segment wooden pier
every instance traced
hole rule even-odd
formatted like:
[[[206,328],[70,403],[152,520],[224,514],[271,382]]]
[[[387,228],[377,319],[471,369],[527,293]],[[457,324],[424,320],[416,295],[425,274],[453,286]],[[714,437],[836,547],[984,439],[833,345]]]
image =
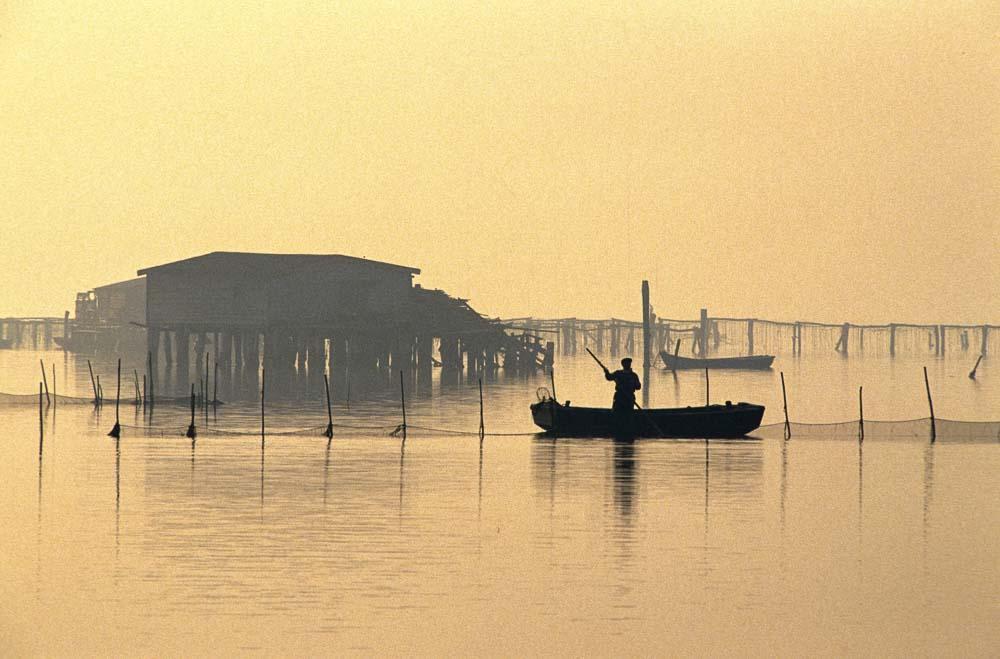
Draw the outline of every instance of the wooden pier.
[[[883,325],[848,323],[825,323],[809,321],[780,321],[752,318],[713,317],[703,308],[698,319],[680,319],[658,318],[650,311],[648,320],[653,363],[661,351],[681,340],[681,353],[698,356],[721,355],[788,354],[835,352],[845,356],[868,354],[944,355],[953,352],[966,352],[985,355],[1000,349],[1000,325],[890,323]],[[519,317],[504,319],[506,326],[523,328],[534,334],[552,337],[557,351],[564,355],[573,355],[584,348],[613,356],[643,354],[643,322],[616,318],[603,319]]]

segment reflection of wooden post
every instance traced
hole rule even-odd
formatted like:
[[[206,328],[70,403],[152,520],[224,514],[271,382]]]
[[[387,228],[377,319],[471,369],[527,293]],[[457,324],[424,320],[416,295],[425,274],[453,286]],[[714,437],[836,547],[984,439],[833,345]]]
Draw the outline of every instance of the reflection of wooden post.
[[[650,309],[649,297],[650,293],[648,280],[643,280],[641,289],[643,310],[642,314],[643,330],[643,366],[647,368],[650,364],[651,346]]]
[[[707,309],[703,308],[700,311],[700,357],[707,357],[709,322]]]
[[[70,324],[69,317],[70,313],[67,309],[64,313],[63,326],[63,347],[64,351],[68,349],[69,345],[70,333]]]
[[[938,353],[943,356],[945,353],[945,326],[940,324],[938,334]]]
[[[754,319],[749,319],[747,322],[748,351],[749,356],[754,354]]]
[[[890,356],[895,356],[896,336],[896,324],[890,324],[889,327],[889,346]]]

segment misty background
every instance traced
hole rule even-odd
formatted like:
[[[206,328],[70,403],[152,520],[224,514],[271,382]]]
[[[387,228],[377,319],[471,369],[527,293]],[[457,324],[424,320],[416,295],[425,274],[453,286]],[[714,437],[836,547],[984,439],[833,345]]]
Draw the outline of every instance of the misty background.
[[[851,2],[641,3],[389,3],[19,2],[0,6],[0,203],[4,229],[0,249],[0,315],[58,315],[72,307],[74,292],[134,276],[136,269],[217,250],[348,254],[420,267],[419,283],[461,295],[485,314],[639,318],[639,280],[650,279],[653,305],[660,316],[693,318],[704,305],[714,314],[842,322],[998,322],[1000,287],[998,211],[1000,82],[1000,8],[994,2]]]

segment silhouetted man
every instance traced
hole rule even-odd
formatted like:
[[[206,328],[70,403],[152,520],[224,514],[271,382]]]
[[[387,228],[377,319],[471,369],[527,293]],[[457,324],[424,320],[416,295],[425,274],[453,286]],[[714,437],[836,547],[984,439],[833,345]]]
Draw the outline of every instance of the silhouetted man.
[[[605,367],[605,376],[607,380],[615,382],[615,391],[612,408],[613,412],[617,415],[626,415],[630,414],[635,404],[635,391],[642,389],[638,375],[631,368],[632,358],[625,358],[620,361],[623,368],[614,372],[610,372]]]

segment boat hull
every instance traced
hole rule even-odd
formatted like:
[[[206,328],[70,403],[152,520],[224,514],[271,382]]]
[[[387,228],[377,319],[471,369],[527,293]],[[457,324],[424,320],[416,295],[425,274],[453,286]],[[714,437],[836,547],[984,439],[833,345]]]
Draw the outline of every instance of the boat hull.
[[[763,406],[746,403],[679,408],[635,410],[630,414],[620,417],[615,416],[610,409],[575,407],[561,405],[551,400],[544,400],[530,406],[534,423],[548,433],[562,436],[585,437],[658,437],[681,438],[741,438],[759,427],[765,410]]]
[[[662,350],[661,357],[667,368],[680,370],[699,369],[728,369],[751,370],[765,370],[770,369],[775,357],[771,355],[760,355],[740,357],[729,357],[707,358],[702,359],[677,356]]]

